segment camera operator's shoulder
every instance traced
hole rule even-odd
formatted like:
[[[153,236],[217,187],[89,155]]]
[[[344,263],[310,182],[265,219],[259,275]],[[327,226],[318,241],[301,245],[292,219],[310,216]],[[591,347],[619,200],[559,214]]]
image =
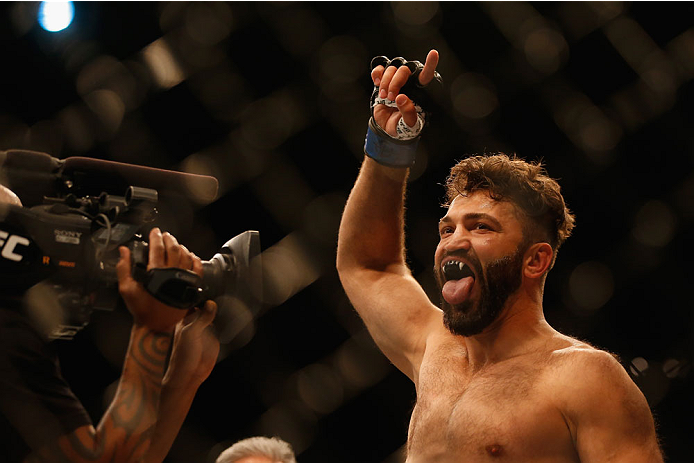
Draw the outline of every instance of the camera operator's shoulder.
[[[0,354],[5,358],[12,358],[17,355],[27,358],[33,357],[34,353],[44,351],[46,344],[46,340],[35,328],[22,311],[16,308],[7,308],[8,304],[0,305]]]

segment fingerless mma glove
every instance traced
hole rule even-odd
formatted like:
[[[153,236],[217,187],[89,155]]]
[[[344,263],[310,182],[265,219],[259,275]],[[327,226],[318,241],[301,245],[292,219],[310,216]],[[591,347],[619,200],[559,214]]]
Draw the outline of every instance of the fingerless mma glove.
[[[427,112],[422,108],[425,106],[429,107],[429,99],[425,90],[426,86],[419,83],[419,77],[425,65],[418,61],[407,61],[403,58],[399,57],[390,60],[384,56],[377,56],[371,60],[371,70],[380,65],[386,68],[390,66],[407,66],[412,73],[400,91],[413,101],[418,117],[414,127],[409,127],[401,117],[396,128],[397,137],[393,137],[386,133],[375,121],[373,117],[375,105],[382,104],[397,108],[395,101],[378,97],[379,86],[374,86],[370,101],[371,116],[368,126],[364,149],[366,155],[383,165],[402,168],[410,167],[414,164],[418,142],[427,120]],[[432,81],[439,85],[443,82],[440,74],[436,71]]]

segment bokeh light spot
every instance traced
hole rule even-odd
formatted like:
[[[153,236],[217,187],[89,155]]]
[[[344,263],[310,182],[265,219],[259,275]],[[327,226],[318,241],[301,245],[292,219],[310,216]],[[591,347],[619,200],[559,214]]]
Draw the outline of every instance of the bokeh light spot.
[[[576,267],[572,273],[569,280],[569,285],[571,297],[581,310],[592,312],[600,308],[606,304],[613,295],[614,287],[614,282],[611,270],[605,265],[599,262],[589,261],[581,264]]]
[[[461,115],[471,119],[479,119],[487,117],[495,111],[500,104],[493,86],[484,75],[470,73],[466,73],[458,76],[451,86],[451,94],[454,107]]]
[[[45,1],[40,4],[38,20],[42,28],[50,32],[58,32],[65,29],[71,24],[74,17],[74,6],[72,1]]]
[[[630,370],[631,374],[635,377],[640,376],[645,373],[645,371],[649,368],[649,364],[647,360],[642,357],[637,357],[631,360]]]
[[[438,2],[434,1],[420,2],[404,1],[392,2],[393,11],[397,19],[409,25],[423,25],[430,21],[435,15],[439,8]]]
[[[658,247],[662,247],[666,245],[671,241],[676,230],[676,217],[668,205],[658,200],[653,200],[646,203],[639,211],[636,216],[632,234],[635,239],[641,243],[649,246]]]

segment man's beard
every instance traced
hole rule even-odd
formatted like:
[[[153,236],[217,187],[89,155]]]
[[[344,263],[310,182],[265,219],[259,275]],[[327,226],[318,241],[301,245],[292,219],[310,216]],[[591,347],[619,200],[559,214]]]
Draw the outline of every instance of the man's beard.
[[[441,297],[441,307],[444,313],[443,321],[445,326],[454,334],[465,336],[472,336],[480,333],[493,322],[497,319],[509,297],[520,287],[522,280],[522,263],[525,246],[520,246],[515,252],[491,262],[486,267],[486,272],[482,271],[481,263],[472,255],[465,256],[474,270],[476,277],[475,284],[479,284],[480,290],[480,296],[477,302],[469,299],[460,304],[452,305]],[[445,280],[442,270],[439,265],[435,270],[436,279],[441,293]]]

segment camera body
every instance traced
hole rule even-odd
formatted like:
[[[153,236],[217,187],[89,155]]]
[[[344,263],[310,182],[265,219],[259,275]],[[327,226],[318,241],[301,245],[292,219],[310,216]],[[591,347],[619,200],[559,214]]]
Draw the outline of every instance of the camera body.
[[[216,178],[84,158],[68,158],[62,161],[43,153],[20,151],[1,152],[3,182],[16,192],[26,207],[0,203],[0,290],[5,298],[21,298],[31,288],[40,287],[50,293],[62,315],[50,338],[70,339],[87,324],[92,310],[115,310],[119,300],[115,267],[119,259],[118,247],[125,246],[131,249],[133,275],[154,297],[178,309],[189,309],[208,299],[231,299],[251,307],[261,302],[260,245],[258,231],[247,231],[231,239],[208,261],[203,261],[203,277],[182,269],[147,269],[147,237],[157,218],[159,190],[174,190],[179,195],[188,188],[205,192],[208,199],[216,196]],[[88,194],[96,188],[108,188],[97,194]],[[220,304],[219,315],[223,321],[225,308]],[[42,191],[41,199],[36,196],[36,191]]]

